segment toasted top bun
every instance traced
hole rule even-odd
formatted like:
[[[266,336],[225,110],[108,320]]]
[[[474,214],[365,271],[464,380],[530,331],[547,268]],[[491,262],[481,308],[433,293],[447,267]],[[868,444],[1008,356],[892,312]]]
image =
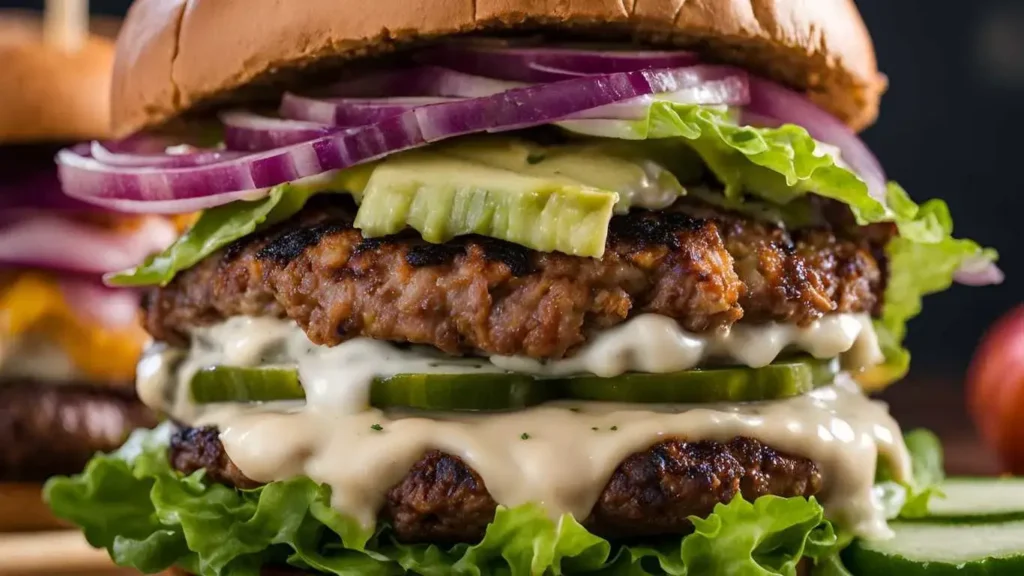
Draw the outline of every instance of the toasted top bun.
[[[101,137],[109,133],[109,87],[114,51],[112,38],[99,34],[91,36],[80,50],[70,52],[44,43],[41,23],[37,13],[15,11],[0,12],[0,131],[0,144],[25,143],[45,141],[70,141]],[[106,21],[99,28],[108,34],[112,32],[111,22]]]
[[[188,110],[275,94],[272,88],[295,80],[295,71],[313,69],[325,73],[346,61],[453,34],[519,31],[526,33],[551,32],[554,37],[632,41],[655,46],[696,47],[709,59],[736,64],[808,93],[811,99],[859,131],[874,121],[887,80],[878,70],[872,41],[853,0],[378,0],[304,0],[300,2],[258,0],[136,0],[118,42],[112,97],[114,131],[120,136],[163,123]]]

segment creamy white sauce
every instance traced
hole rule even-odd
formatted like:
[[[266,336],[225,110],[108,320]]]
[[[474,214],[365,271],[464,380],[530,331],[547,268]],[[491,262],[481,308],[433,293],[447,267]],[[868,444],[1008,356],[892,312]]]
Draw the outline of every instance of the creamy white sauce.
[[[826,357],[847,353],[862,361],[878,352],[868,319],[851,316],[829,318],[803,330],[774,325],[736,329],[703,338],[680,331],[674,322],[654,316],[642,316],[598,338],[575,358],[539,367],[521,359],[453,359],[425,349],[401,349],[383,342],[357,338],[332,348],[314,346],[294,324],[271,319],[235,318],[195,332],[191,351],[154,348],[140,362],[138,389],[144,402],[187,423],[218,426],[228,454],[246,476],[264,483],[304,475],[332,487],[333,506],[368,526],[372,524],[389,487],[398,482],[427,450],[438,449],[460,457],[480,475],[496,502],[509,507],[536,501],[554,517],[566,513],[585,519],[616,467],[628,456],[670,438],[727,441],[737,436],[753,437],[780,451],[814,460],[823,474],[824,488],[819,496],[832,520],[864,537],[886,537],[888,533],[883,511],[873,490],[876,460],[882,454],[904,478],[910,478],[909,460],[899,427],[882,403],[869,400],[845,374],[835,384],[796,398],[763,403],[660,406],[561,401],[518,412],[495,414],[416,414],[380,411],[369,407],[368,390],[374,377],[403,373],[502,372],[504,368],[521,366],[551,373],[590,372],[608,376],[631,370],[658,372],[681,370],[715,353],[752,365],[764,365],[790,345]],[[258,366],[296,364],[307,395],[306,402],[257,405],[221,405],[199,412],[188,401],[187,384],[196,370],[213,365]]]
[[[336,347],[315,346],[293,322],[269,318],[235,317],[219,324],[194,330],[190,352],[156,347],[147,352],[138,367],[139,393],[143,401],[183,419],[194,408],[188,400],[187,387],[196,371],[215,365],[250,367],[270,364],[296,366],[309,402],[352,413],[369,407],[369,389],[373,378],[412,373],[525,373],[548,377],[588,374],[611,378],[628,372],[667,373],[692,369],[713,359],[753,367],[767,366],[786,350],[802,351],[822,359],[840,357],[845,370],[860,370],[884,360],[869,316],[843,314],[829,315],[805,327],[775,323],[749,326],[739,325],[705,334],[690,333],[666,316],[645,314],[598,334],[570,358],[545,363],[525,357],[458,358],[442,354],[431,347],[399,348],[387,342],[359,337]]]
[[[827,316],[805,327],[788,324],[737,325],[705,334],[696,334],[685,331],[672,318],[646,313],[598,335],[571,358],[546,363],[524,357],[490,357],[493,364],[509,371],[550,376],[561,376],[588,373],[604,377],[616,376],[628,371],[663,373],[692,369],[712,359],[718,359],[752,367],[763,367],[774,361],[785,350],[799,350],[824,360],[842,356],[844,368],[856,371],[877,364],[884,359],[869,316],[863,315],[837,314]]]
[[[812,459],[822,472],[823,490],[818,496],[831,520],[862,537],[884,538],[889,535],[884,513],[873,489],[876,461],[881,453],[908,479],[909,461],[899,428],[882,404],[867,399],[846,376],[836,384],[797,398],[763,403],[660,407],[584,402],[560,402],[518,412],[484,415],[386,413],[373,409],[348,414],[320,404],[246,408],[232,406],[208,413],[197,422],[219,426],[226,451],[244,474],[257,481],[268,482],[304,475],[332,487],[333,507],[370,527],[388,491],[427,451],[436,449],[458,456],[479,474],[495,501],[510,507],[532,502],[542,504],[553,518],[567,512],[585,519],[616,468],[628,456],[670,438],[727,441],[738,436],[753,437],[783,452]]]
[[[66,352],[57,344],[44,335],[30,332],[13,339],[0,343],[0,380],[26,379],[44,381],[50,384],[67,383],[81,381],[83,376]]]

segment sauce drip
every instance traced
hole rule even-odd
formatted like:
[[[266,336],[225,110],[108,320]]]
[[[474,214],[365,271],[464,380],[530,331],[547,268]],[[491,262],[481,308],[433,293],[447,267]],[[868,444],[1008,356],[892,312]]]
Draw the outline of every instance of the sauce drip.
[[[884,513],[873,491],[876,461],[882,454],[902,478],[910,478],[909,457],[899,428],[883,404],[866,398],[848,376],[806,395],[778,401],[739,404],[649,405],[562,401],[516,412],[487,414],[385,412],[369,407],[369,388],[374,377],[406,373],[500,372],[517,371],[556,375],[586,372],[608,377],[628,371],[669,372],[695,367],[709,358],[724,358],[752,366],[766,366],[784,350],[799,349],[823,358],[842,356],[845,364],[867,366],[881,358],[869,318],[836,314],[805,328],[780,325],[744,326],[706,335],[685,334],[671,319],[646,314],[598,336],[574,358],[546,364],[523,358],[451,358],[429,348],[404,348],[371,339],[353,339],[333,348],[314,346],[294,323],[266,318],[237,318],[194,332],[191,351],[153,347],[140,362],[138,388],[143,402],[191,425],[217,425],[229,456],[246,476],[264,483],[304,475],[332,487],[334,507],[370,527],[387,493],[428,450],[440,450],[459,457],[477,472],[496,501],[509,507],[538,502],[554,517],[567,513],[585,519],[617,466],[630,455],[668,439],[728,441],[738,436],[752,437],[780,451],[814,460],[823,474],[822,500],[830,519],[861,537],[884,537],[889,534]],[[188,400],[187,386],[196,370],[212,365],[297,365],[307,398],[306,402],[215,406],[200,410]]]

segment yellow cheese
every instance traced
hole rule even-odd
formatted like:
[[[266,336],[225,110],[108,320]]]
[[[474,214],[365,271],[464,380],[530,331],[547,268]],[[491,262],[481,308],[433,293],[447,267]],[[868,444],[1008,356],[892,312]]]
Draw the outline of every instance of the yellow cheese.
[[[111,328],[100,325],[71,310],[67,304],[57,282],[47,274],[36,272],[23,272],[0,278],[0,340],[9,342],[29,334],[40,336],[58,344],[82,374],[91,381],[132,382],[139,354],[149,338],[142,328],[134,325],[121,328]]]

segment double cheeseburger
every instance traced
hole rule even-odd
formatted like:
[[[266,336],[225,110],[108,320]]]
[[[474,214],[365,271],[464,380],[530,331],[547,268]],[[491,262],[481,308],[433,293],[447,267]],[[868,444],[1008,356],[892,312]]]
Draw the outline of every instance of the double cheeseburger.
[[[139,297],[135,291],[103,287],[102,276],[170,245],[178,232],[165,218],[118,215],[62,195],[53,158],[59,149],[84,138],[102,137],[109,129],[109,90],[114,48],[111,37],[90,36],[81,47],[67,49],[44,43],[40,20],[30,12],[0,12],[0,165],[4,170],[0,182],[0,532],[50,528],[57,523],[39,496],[42,482],[52,475],[78,472],[97,451],[109,451],[119,446],[136,427],[154,425],[156,421],[134,393],[134,368],[148,337],[135,321]]]
[[[80,475],[51,481],[46,495],[57,514],[77,524],[121,565],[207,576],[274,574],[793,574],[799,569],[839,570],[856,543],[892,541],[894,518],[923,514],[941,474],[938,442],[924,431],[905,436],[884,405],[867,397],[905,374],[904,324],[919,312],[922,297],[959,281],[977,286],[1001,281],[992,252],[955,236],[943,201],[916,202],[886,175],[855,132],[874,122],[885,83],[861,18],[850,0],[729,2],[470,0],[140,1],[133,6],[118,41],[111,105],[119,157],[103,146],[75,145],[57,155],[64,192],[79,201],[114,210],[170,214],[203,211],[193,226],[162,254],[105,278],[110,286],[144,289],[144,325],[155,341],[138,365],[137,393],[170,423],[136,435],[118,452],[96,457]]]

